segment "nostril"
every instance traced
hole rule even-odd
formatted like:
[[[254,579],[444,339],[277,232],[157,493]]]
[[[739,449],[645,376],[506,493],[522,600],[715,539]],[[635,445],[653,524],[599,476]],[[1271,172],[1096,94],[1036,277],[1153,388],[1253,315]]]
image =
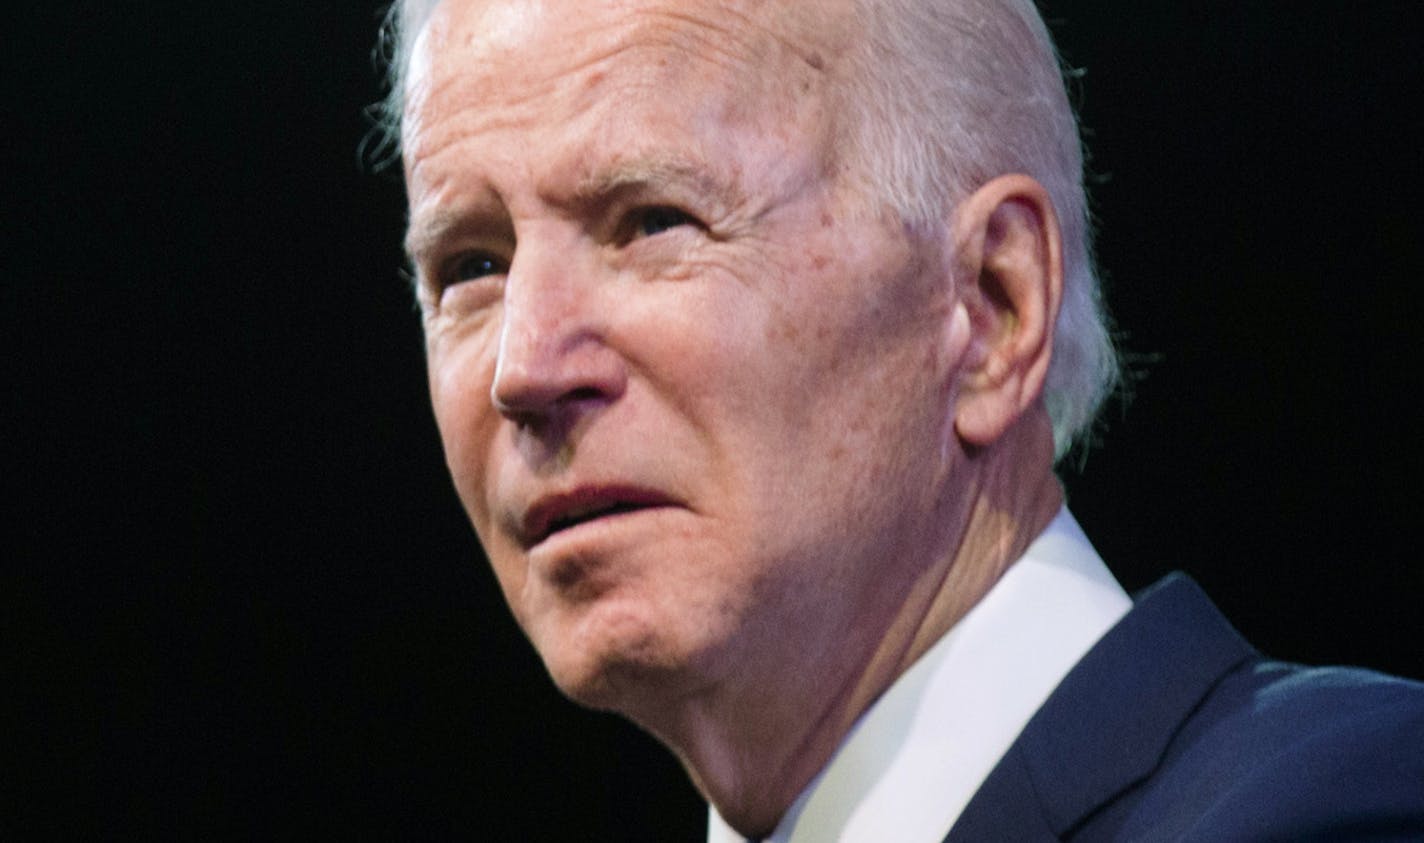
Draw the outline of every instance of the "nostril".
[[[601,390],[592,386],[584,386],[572,390],[564,396],[564,400],[579,403],[601,399],[605,396]]]
[[[572,330],[561,324],[543,331],[513,332],[506,322],[506,333],[503,337],[491,387],[491,400],[501,415],[524,424],[573,412],[582,413],[598,405],[616,401],[626,384],[627,372],[619,354],[602,341],[600,334],[587,330]]]
[[[535,399],[526,394],[514,395],[502,394],[497,390],[492,391],[491,398],[495,407],[500,413],[523,426],[533,425],[548,418],[566,414],[569,410],[611,400],[614,396],[608,389],[594,385],[585,385],[558,392],[552,391]]]
[[[501,407],[500,412],[521,428],[542,439],[560,439],[567,436],[578,422],[592,412],[597,405],[608,402],[610,396],[603,390],[592,385],[569,390],[551,401],[530,407]]]

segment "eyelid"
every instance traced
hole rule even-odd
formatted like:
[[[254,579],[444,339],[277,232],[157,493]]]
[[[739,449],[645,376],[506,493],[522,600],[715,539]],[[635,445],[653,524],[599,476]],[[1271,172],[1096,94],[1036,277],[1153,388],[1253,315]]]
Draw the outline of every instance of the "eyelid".
[[[448,256],[437,259],[434,263],[432,277],[438,288],[444,289],[456,284],[477,279],[458,279],[456,274],[463,263],[472,259],[483,259],[497,267],[479,277],[499,276],[508,272],[509,260],[496,249],[477,247],[468,247],[452,250]]]
[[[707,226],[698,215],[679,203],[673,202],[648,202],[633,205],[620,215],[616,236],[618,243],[627,244],[639,239],[658,236],[674,229],[689,226],[698,230],[706,230]],[[667,213],[680,218],[676,223],[654,232],[645,232],[639,229],[648,221],[650,214]]]
[[[447,282],[455,266],[471,252],[484,252],[507,263],[513,246],[514,234],[512,222],[499,203],[486,195],[457,200],[448,206],[426,208],[412,218],[406,238],[407,255],[419,278],[438,289]]]

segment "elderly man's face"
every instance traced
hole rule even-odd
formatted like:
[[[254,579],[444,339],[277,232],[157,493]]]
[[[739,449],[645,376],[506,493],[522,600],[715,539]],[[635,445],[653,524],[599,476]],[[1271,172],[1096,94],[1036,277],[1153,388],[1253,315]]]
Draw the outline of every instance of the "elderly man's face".
[[[434,409],[456,487],[515,615],[564,691],[589,704],[629,708],[638,694],[693,695],[718,682],[750,680],[871,645],[924,549],[942,541],[940,489],[954,459],[950,423],[954,361],[943,336],[950,299],[939,256],[912,243],[898,224],[864,213],[842,185],[826,68],[836,60],[834,38],[774,17],[771,4],[660,2],[493,2],[446,0],[419,41],[411,71],[405,141],[411,212],[410,248],[417,264]]]

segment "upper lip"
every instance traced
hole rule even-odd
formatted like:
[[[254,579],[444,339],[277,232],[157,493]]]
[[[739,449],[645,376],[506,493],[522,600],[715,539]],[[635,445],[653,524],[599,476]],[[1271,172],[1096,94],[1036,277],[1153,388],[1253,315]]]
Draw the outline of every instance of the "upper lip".
[[[558,530],[616,510],[674,505],[676,501],[666,494],[653,489],[630,485],[608,484],[580,486],[567,491],[541,496],[526,510],[519,522],[519,536],[525,547],[533,547]]]

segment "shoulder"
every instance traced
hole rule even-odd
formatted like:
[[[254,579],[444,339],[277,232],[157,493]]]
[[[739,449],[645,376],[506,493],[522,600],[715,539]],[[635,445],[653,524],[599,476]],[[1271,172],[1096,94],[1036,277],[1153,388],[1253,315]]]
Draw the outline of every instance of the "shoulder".
[[[1156,775],[1144,784],[1132,811],[1144,830],[1174,816],[1172,833],[1162,838],[1230,840],[1340,838],[1361,839],[1424,838],[1424,684],[1353,668],[1309,668],[1252,658],[1226,675],[1176,733]]]
[[[960,818],[955,839],[1029,839],[1036,833],[1077,841],[1180,840],[1424,839],[1424,684],[1354,668],[1310,668],[1266,660],[1237,633],[1201,590],[1187,577],[1172,576],[1137,596],[1135,607],[1082,659],[1039,710]]]

